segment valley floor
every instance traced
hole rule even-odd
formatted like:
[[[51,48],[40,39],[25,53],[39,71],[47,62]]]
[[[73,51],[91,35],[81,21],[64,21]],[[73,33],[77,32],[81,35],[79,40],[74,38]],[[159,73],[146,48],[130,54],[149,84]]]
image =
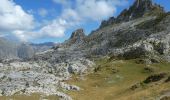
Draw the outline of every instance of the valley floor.
[[[133,90],[131,87],[138,83],[142,82],[149,76],[156,73],[166,72],[170,71],[170,63],[166,63],[152,64],[149,66],[155,70],[152,72],[147,72],[145,69],[146,64],[138,64],[137,65],[136,60],[125,60],[113,61],[109,61],[106,59],[102,59],[98,61],[97,62],[98,66],[95,71],[97,72],[90,74],[86,76],[82,79],[82,78],[76,76],[71,79],[73,80],[68,81],[68,83],[77,85],[78,86],[82,88],[82,90],[80,91],[71,91],[67,93],[75,100],[160,100],[161,95],[170,95],[170,84],[165,82],[162,83],[161,81],[145,84],[144,83],[140,86]],[[170,100],[170,99],[161,99],[164,100]]]

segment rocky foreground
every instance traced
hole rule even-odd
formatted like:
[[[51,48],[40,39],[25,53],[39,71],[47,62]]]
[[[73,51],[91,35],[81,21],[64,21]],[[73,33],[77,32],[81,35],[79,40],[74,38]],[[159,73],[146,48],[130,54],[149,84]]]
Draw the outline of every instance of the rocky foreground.
[[[23,94],[27,95],[35,93],[39,93],[46,96],[53,95],[60,97],[60,99],[65,100],[72,100],[72,98],[67,95],[59,91],[62,89],[79,91],[81,89],[80,88],[74,85],[69,85],[62,81],[67,80],[71,77],[71,74],[77,74],[82,75],[86,73],[87,69],[89,70],[89,67],[91,67],[95,64],[87,59],[81,58],[76,58],[78,59],[73,59],[66,62],[58,63],[54,64],[56,65],[51,65],[50,63],[43,61],[29,61],[25,62],[17,61],[5,61],[2,63],[0,63],[0,95],[10,96],[16,94]],[[52,51],[51,51],[49,52],[54,52]]]

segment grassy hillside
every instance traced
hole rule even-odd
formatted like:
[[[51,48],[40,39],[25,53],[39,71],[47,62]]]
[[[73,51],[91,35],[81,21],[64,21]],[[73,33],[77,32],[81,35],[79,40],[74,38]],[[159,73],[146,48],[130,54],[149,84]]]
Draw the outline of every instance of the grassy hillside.
[[[74,84],[81,87],[83,89],[79,92],[75,91],[66,91],[67,93],[73,97],[73,99],[78,100],[154,100],[156,99],[165,93],[169,91],[168,89],[170,86],[169,82],[162,82],[162,80],[160,80],[156,82],[147,83],[147,84],[143,82],[149,76],[153,74],[170,71],[170,63],[163,62],[163,63],[156,64],[152,64],[148,66],[150,70],[148,71],[145,64],[138,64],[137,65],[136,60],[111,60],[111,61],[106,58],[102,58],[104,59],[97,60],[96,63],[97,63],[96,68],[94,73],[88,75],[83,78],[76,76],[73,77],[72,80],[68,81],[68,83]],[[134,85],[138,83],[140,84],[137,88],[133,89],[132,90],[132,86],[136,86]]]

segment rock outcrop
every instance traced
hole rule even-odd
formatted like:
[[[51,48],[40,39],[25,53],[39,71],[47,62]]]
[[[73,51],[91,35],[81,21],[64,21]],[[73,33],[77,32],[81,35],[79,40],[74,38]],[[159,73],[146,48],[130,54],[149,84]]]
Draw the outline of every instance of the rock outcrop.
[[[62,45],[66,45],[64,46],[67,47],[68,49],[68,47],[75,48],[76,48],[82,45],[85,41],[86,36],[83,29],[78,29],[74,31],[69,39],[65,41]]]

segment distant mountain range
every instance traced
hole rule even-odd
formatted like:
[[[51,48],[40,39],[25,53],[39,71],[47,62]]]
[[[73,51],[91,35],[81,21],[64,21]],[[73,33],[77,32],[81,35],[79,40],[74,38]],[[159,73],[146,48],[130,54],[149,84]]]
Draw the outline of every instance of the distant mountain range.
[[[50,42],[37,44],[31,43],[21,43],[13,41],[8,40],[4,38],[0,38],[0,57],[1,61],[3,59],[20,59],[18,58],[25,59],[30,58],[34,56],[37,52],[41,52],[49,49],[53,47],[54,45],[55,47],[55,43]]]
[[[34,49],[35,52],[41,52],[49,49],[57,45],[57,43],[51,42],[47,42],[43,43],[37,43],[39,44],[32,43],[28,44]]]

